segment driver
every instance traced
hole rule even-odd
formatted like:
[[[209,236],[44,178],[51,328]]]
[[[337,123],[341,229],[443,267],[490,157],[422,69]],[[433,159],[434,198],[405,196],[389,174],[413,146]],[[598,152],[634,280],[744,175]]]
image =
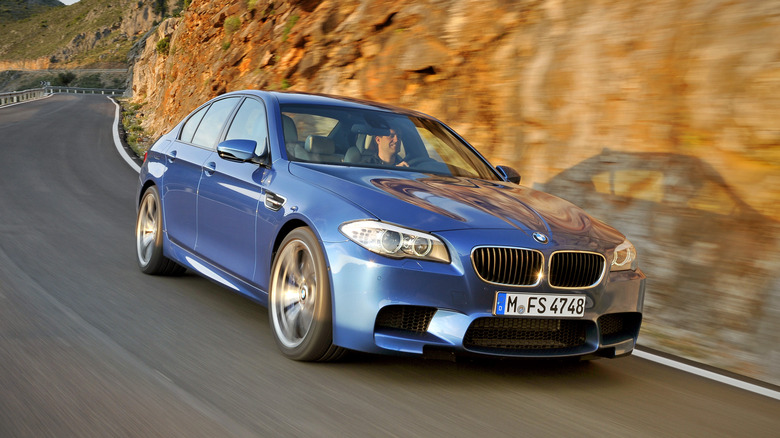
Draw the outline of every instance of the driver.
[[[349,163],[360,163],[376,165],[409,167],[408,163],[398,155],[399,150],[401,146],[398,132],[394,129],[388,128],[386,135],[374,135],[371,139],[369,145],[364,149],[357,146],[354,146],[347,151],[344,158],[344,162]]]
[[[375,135],[372,141],[375,142],[377,154],[376,157],[379,161],[372,164],[381,164],[405,167],[408,167],[408,164],[398,156],[399,148],[400,148],[398,136],[396,130],[391,128],[388,135]]]
[[[398,132],[394,129],[389,129],[387,135],[375,135],[366,149],[361,149],[354,145],[344,156],[344,161],[348,163],[358,163],[373,164],[385,166],[394,166],[409,167],[409,164],[398,156],[398,151],[401,147],[398,140]]]

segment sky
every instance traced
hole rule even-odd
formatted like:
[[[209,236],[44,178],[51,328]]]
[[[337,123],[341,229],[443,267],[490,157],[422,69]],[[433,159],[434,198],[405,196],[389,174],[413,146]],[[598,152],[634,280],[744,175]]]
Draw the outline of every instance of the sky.
[[[60,0],[60,2],[66,4],[66,5],[70,5],[79,1],[80,0]]]

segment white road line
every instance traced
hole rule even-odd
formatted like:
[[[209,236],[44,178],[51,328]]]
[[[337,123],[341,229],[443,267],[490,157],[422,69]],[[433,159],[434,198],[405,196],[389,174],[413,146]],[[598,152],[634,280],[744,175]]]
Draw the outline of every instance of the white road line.
[[[780,400],[780,392],[733,378],[725,376],[690,365],[686,364],[637,349],[635,349],[631,355],[686,372],[735,387],[778,400]]]
[[[702,377],[765,396],[778,400],[780,400],[780,392],[776,391],[757,385],[745,382],[709,371],[659,356],[637,349],[635,349],[632,354],[634,356]],[[119,105],[113,100],[111,101],[117,106],[114,124],[114,140],[116,147],[120,154],[136,172],[140,172],[140,167],[127,156],[125,150],[122,146],[118,133],[119,109]]]
[[[118,126],[120,115],[120,106],[114,99],[108,98],[115,106],[115,116],[113,124],[113,138],[115,146],[119,153],[122,157],[130,166],[133,169],[138,173],[140,173],[140,166],[137,164],[127,155],[119,137]]]

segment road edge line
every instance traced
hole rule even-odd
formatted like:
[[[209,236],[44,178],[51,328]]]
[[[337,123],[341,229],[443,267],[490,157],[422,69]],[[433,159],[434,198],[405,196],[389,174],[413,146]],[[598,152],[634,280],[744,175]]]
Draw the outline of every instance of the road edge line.
[[[660,364],[679,370],[725,384],[768,397],[776,400],[780,400],[780,392],[758,385],[750,383],[734,378],[726,376],[691,365],[676,361],[672,359],[656,355],[636,348],[631,355],[633,356]]]
[[[118,126],[120,119],[120,106],[116,100],[109,97],[108,98],[115,106],[115,115],[112,130],[114,144],[121,157],[125,160],[136,173],[140,173],[141,169],[139,165],[132,160],[132,158],[127,155],[120,139],[118,130]]]

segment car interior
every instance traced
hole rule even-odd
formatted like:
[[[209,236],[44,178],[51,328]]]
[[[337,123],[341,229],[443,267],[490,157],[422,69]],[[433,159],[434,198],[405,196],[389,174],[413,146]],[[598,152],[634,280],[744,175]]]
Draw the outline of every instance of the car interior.
[[[354,115],[338,120],[319,114],[284,112],[282,118],[285,142],[288,158],[292,161],[298,161],[319,163],[373,166],[365,163],[364,157],[368,155],[376,155],[376,146],[373,140],[375,136],[388,134],[390,127],[387,121],[376,117],[372,120],[357,120]],[[417,163],[428,162],[428,170],[449,173],[446,166],[442,161],[431,158],[418,132],[408,120],[404,123],[399,123],[392,125],[399,133],[399,143],[398,156],[406,162],[416,157]]]
[[[477,153],[438,122],[413,116],[375,111],[296,105],[283,105],[281,114],[287,157],[290,161],[336,165],[366,167],[392,168],[403,171],[413,171],[451,176],[477,177],[484,179],[499,179],[492,169]],[[397,155],[405,166],[394,166],[378,163],[375,137],[389,135],[392,128],[398,135]]]

